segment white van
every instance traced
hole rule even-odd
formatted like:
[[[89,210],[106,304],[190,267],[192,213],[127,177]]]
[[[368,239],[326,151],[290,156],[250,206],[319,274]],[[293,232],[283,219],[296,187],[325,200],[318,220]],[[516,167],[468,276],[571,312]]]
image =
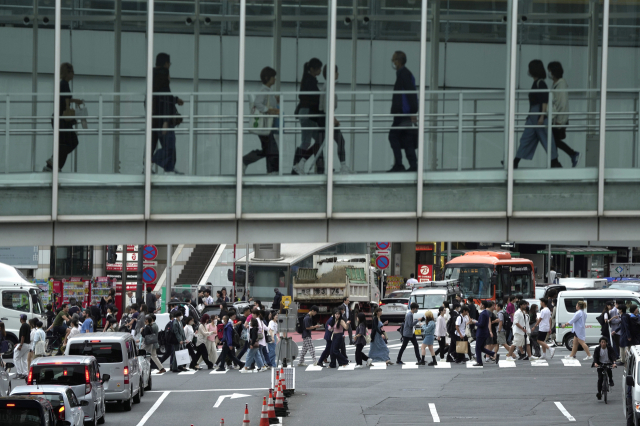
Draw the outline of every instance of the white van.
[[[580,290],[572,290],[562,291],[558,294],[556,310],[556,344],[563,345],[571,351],[573,343],[573,334],[570,326],[565,329],[559,327],[571,320],[576,310],[577,301],[586,301],[587,305],[585,312],[587,313],[586,330],[586,344],[598,344],[601,334],[601,327],[596,318],[601,314],[606,306],[607,301],[622,302],[626,304],[632,303],[640,306],[640,293],[624,290],[612,290],[584,289]]]
[[[15,268],[6,264],[0,263],[0,299],[2,302],[0,305],[0,321],[4,322],[7,336],[7,339],[10,343],[7,353],[12,354],[14,346],[18,341],[21,314],[26,314],[29,319],[36,317],[46,325],[45,311],[40,295],[41,291],[38,286],[27,281],[22,273]]]
[[[138,358],[138,352],[134,339],[130,333],[111,332],[89,333],[77,335],[68,340],[64,355],[91,356],[96,358],[102,374],[109,373],[110,381],[104,383],[105,402],[120,402],[126,411],[130,411],[133,403],[139,403],[141,398],[144,394],[144,388],[151,385],[144,382],[144,372]]]
[[[559,284],[564,285],[568,289],[581,289],[590,288],[601,289],[606,288],[608,283],[606,279],[584,278],[572,278],[559,278]]]
[[[422,320],[427,311],[432,311],[435,320],[438,316],[438,308],[446,301],[452,305],[456,299],[456,295],[461,295],[459,288],[454,280],[449,280],[445,281],[434,281],[415,285],[410,296],[409,305],[412,303],[417,303],[419,307],[417,312],[414,316],[414,320]],[[419,325],[413,328],[416,335],[421,335],[421,326]]]
[[[622,382],[620,387],[622,391],[623,411],[625,415],[627,425],[636,425],[640,424],[640,411],[636,408],[640,399],[640,371],[638,371],[640,366],[639,362],[640,358],[640,345],[628,347],[628,355],[623,370]]]

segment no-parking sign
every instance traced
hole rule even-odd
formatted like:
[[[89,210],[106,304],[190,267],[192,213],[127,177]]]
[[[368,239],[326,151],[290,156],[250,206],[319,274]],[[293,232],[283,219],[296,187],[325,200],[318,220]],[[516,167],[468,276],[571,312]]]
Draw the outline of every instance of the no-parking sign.
[[[149,284],[155,282],[157,278],[157,273],[155,269],[151,267],[148,267],[143,269],[142,274],[142,278],[144,283]]]
[[[378,269],[385,269],[389,267],[390,262],[389,257],[385,256],[386,255],[381,255],[376,258],[376,265]]]
[[[147,261],[151,261],[155,260],[158,254],[158,251],[156,246],[152,245],[145,245],[143,249],[143,259]]]

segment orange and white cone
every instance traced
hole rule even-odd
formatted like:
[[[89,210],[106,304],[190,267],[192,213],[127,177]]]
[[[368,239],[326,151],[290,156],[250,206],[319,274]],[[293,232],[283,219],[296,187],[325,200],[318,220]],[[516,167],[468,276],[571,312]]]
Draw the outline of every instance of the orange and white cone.
[[[250,424],[248,408],[248,404],[246,404],[245,408],[244,417],[243,421],[242,426],[249,426]]]
[[[272,389],[269,390],[268,407],[268,417],[271,418],[276,418],[274,406],[273,396]]]
[[[282,391],[285,392],[286,390],[286,381],[285,377],[284,370],[282,367],[280,370],[280,376],[282,383]]]
[[[280,384],[278,384],[276,394],[275,408],[278,409],[284,409],[284,400]]]
[[[268,410],[266,397],[263,397],[263,402],[261,416],[259,426],[269,426]]]

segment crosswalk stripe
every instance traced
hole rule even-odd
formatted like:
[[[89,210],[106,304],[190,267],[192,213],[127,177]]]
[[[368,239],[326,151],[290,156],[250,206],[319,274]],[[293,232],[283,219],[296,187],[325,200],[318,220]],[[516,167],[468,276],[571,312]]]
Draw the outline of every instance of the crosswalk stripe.
[[[451,363],[443,361],[438,361],[437,365],[433,366],[436,368],[451,368]]]
[[[385,363],[373,363],[370,368],[372,370],[384,370],[387,368],[387,364]]]
[[[196,373],[198,371],[196,370],[187,370],[189,371],[184,371],[177,374],[179,375],[191,375]]]
[[[504,360],[500,360],[498,363],[499,367],[502,368],[511,368],[516,367],[516,363],[513,361]]]
[[[406,364],[402,364],[402,369],[417,369],[420,367],[414,363],[404,363]]]
[[[310,371],[322,371],[323,367],[319,366],[311,365],[309,365],[306,369],[305,371],[309,372]]]
[[[466,364],[467,368],[483,368],[483,366],[474,366],[474,361],[468,361]]]
[[[568,359],[562,358],[562,363],[563,361],[564,366],[579,367],[581,366],[580,362],[576,359]]]
[[[338,370],[343,371],[353,371],[355,367],[356,364],[355,363],[351,363],[345,366],[339,367]]]
[[[225,374],[228,370],[221,371],[213,370],[208,374]]]
[[[538,360],[534,361],[531,361],[531,366],[534,367],[543,367],[541,366],[547,367],[549,366],[548,362],[545,360]]]

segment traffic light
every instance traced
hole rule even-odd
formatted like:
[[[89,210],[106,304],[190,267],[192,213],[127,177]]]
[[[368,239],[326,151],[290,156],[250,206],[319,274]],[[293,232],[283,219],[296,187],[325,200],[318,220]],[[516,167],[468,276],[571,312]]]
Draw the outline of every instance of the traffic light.
[[[107,263],[112,263],[110,264],[116,263],[117,259],[117,253],[116,255],[117,246],[115,245],[108,245],[107,248]]]

